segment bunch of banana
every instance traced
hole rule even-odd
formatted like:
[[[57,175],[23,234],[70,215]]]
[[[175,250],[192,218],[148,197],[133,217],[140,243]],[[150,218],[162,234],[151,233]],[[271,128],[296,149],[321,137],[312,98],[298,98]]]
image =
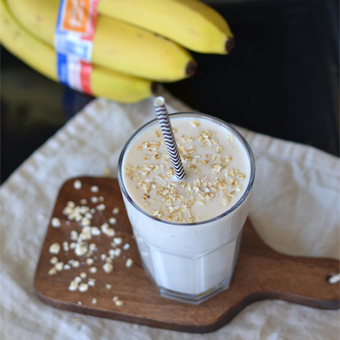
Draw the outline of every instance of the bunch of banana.
[[[56,53],[53,48],[35,37],[26,31],[14,18],[8,9],[5,0],[0,0],[0,17],[1,21],[0,40],[1,44],[17,57],[34,69],[51,79],[57,81],[56,63]],[[128,75],[98,66],[94,65],[91,75],[91,84],[93,95],[125,103],[136,102],[149,97],[152,93],[152,82],[147,80]]]
[[[203,53],[212,53],[227,54],[233,47],[233,36],[225,20],[215,11],[206,5],[196,0],[126,0],[120,1],[100,0],[97,8],[98,12],[96,23],[91,61],[93,68],[91,76],[91,86],[94,95],[104,97],[122,102],[134,102],[150,96],[153,82],[171,82],[180,80],[193,75],[197,64],[187,49]],[[56,70],[56,54],[53,47],[60,0],[7,0],[7,8],[5,0],[1,0],[1,28],[0,37],[5,47],[35,69],[57,81]]]

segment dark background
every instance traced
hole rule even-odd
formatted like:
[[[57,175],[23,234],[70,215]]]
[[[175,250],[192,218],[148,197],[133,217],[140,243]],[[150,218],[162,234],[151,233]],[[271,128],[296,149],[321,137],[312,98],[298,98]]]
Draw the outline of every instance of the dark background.
[[[251,130],[279,138],[313,146],[334,155],[339,156],[339,5],[337,1],[329,0],[294,0],[258,1],[252,0],[213,5],[227,20],[235,36],[236,46],[229,56],[193,54],[199,66],[194,77],[175,83],[164,85],[172,94],[196,110],[210,114]],[[85,105],[94,98],[79,93],[47,79],[28,67],[1,47],[1,182],[5,181],[17,167]]]

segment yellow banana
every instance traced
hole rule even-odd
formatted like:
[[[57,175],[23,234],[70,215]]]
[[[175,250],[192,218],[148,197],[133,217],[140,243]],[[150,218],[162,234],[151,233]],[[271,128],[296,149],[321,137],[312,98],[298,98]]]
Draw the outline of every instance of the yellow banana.
[[[53,80],[57,81],[56,64],[56,54],[53,48],[43,42],[27,32],[15,19],[10,12],[6,4],[5,0],[0,0],[0,43],[9,51],[33,68],[39,72]],[[152,85],[150,81],[123,74],[107,69],[93,65],[93,69],[90,78],[93,95],[121,102],[128,103],[135,102],[149,97],[152,93],[151,89]]]
[[[99,0],[98,11],[103,15],[129,23],[158,34],[168,38],[193,51],[204,53],[210,53],[225,54],[230,52],[234,45],[234,39],[227,22],[220,14],[206,4],[196,0]]]
[[[152,80],[164,82],[176,81],[187,77],[193,75],[195,68],[195,63],[189,52],[184,48],[169,40],[128,24],[99,15],[98,14],[93,44],[92,61],[94,64],[109,68],[117,71]],[[7,0],[10,10],[16,18],[25,28],[48,44],[53,45],[54,41],[54,33],[56,25],[59,4],[59,0]]]

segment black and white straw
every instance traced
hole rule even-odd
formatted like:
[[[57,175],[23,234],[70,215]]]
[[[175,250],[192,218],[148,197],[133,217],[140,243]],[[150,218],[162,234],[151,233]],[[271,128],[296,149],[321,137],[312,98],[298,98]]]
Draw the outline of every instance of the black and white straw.
[[[177,179],[182,179],[185,177],[185,173],[181,159],[179,153],[173,132],[169,118],[168,113],[165,106],[165,101],[163,97],[160,96],[155,98],[154,102],[154,106],[161,128],[168,151]]]

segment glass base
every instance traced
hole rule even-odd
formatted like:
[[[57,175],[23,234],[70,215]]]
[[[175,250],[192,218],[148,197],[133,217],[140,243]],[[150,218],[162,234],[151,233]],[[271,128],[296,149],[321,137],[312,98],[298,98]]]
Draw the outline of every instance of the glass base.
[[[177,301],[189,303],[195,305],[197,305],[209,299],[223,291],[228,289],[229,287],[230,281],[230,277],[219,284],[213,287],[208,290],[197,295],[193,295],[181,293],[173,291],[167,289],[162,287],[158,287],[161,296],[165,298],[172,299]]]
[[[237,238],[235,251],[233,265],[230,275],[225,280],[203,292],[196,295],[192,294],[183,293],[176,291],[170,290],[159,285],[156,282],[142,259],[142,265],[145,271],[153,283],[157,288],[159,292],[162,297],[178,301],[192,304],[197,305],[209,299],[225,290],[229,289],[230,284],[235,268],[237,260],[239,254],[240,246],[242,235],[242,229]]]

